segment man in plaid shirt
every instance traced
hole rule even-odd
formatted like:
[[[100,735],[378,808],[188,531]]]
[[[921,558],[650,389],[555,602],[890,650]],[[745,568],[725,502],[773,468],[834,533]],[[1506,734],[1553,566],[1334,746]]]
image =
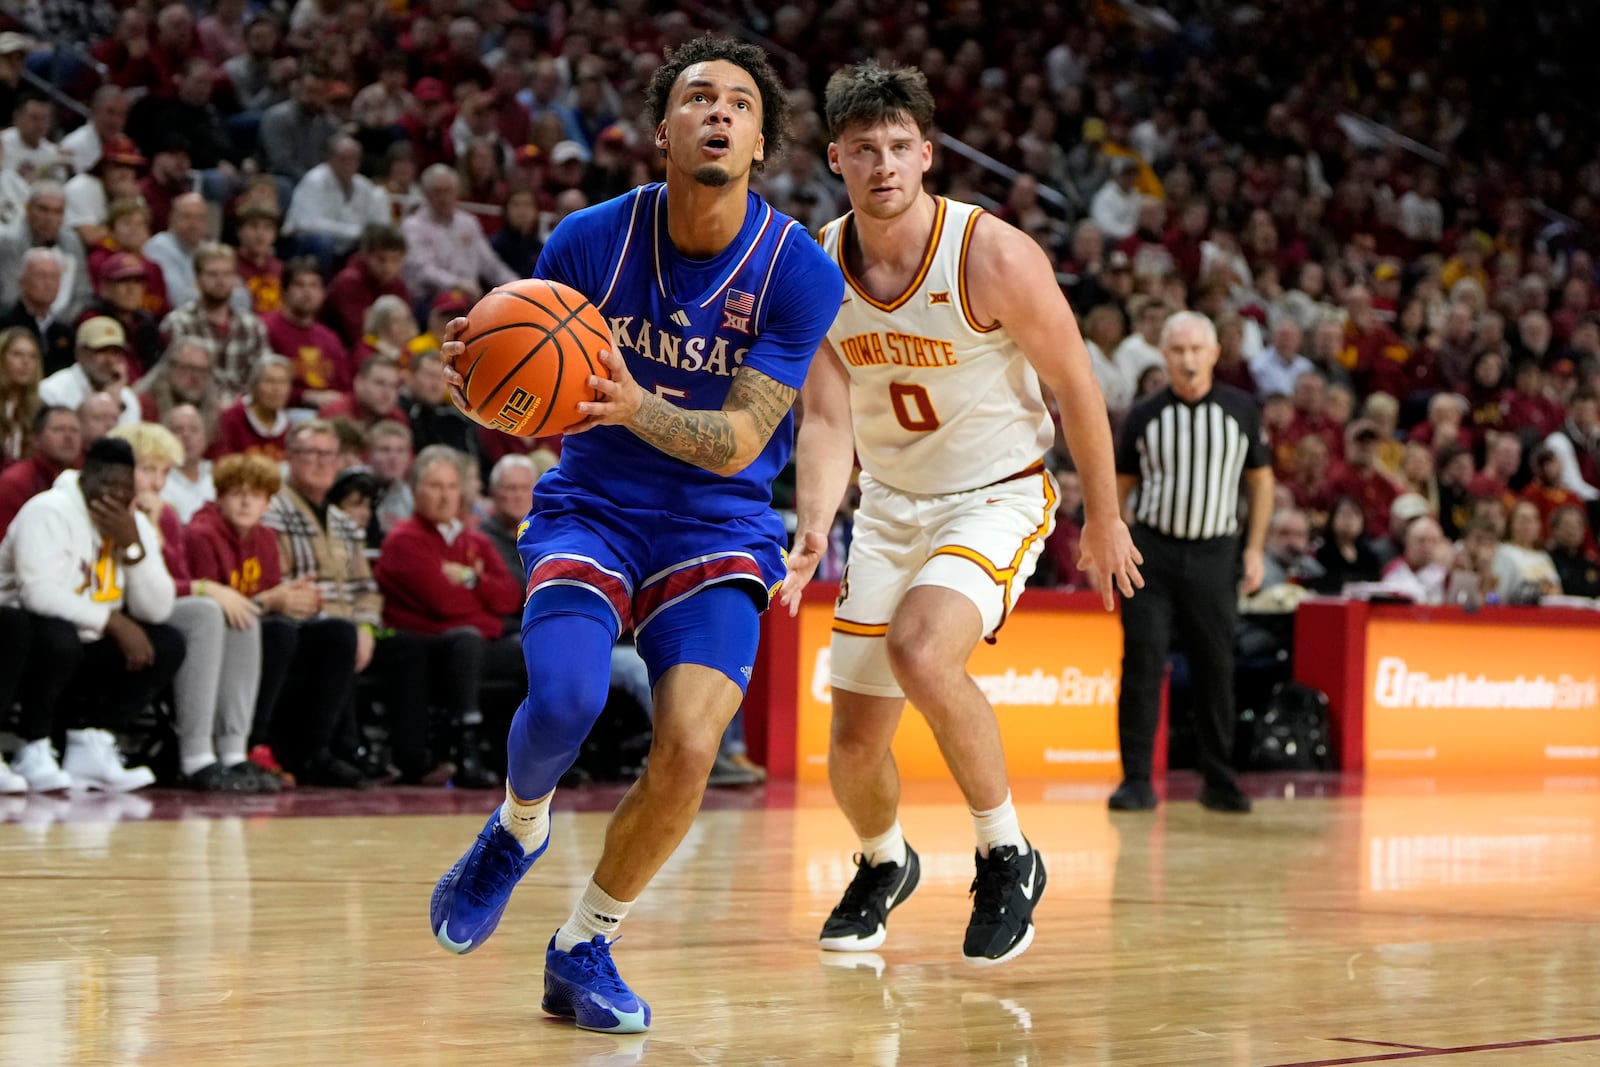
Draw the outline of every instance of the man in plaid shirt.
[[[218,355],[216,370],[218,382],[225,390],[236,393],[242,391],[251,366],[271,350],[264,324],[251,312],[233,306],[233,293],[240,283],[235,251],[229,246],[207,241],[199,247],[194,257],[199,295],[196,300],[169,313],[161,324],[161,332],[168,342],[181,337],[197,337],[207,342]]]
[[[313,419],[296,427],[288,437],[289,477],[262,520],[278,534],[283,581],[311,578],[320,594],[320,612],[288,634],[289,652],[264,648],[263,678],[272,659],[286,667],[285,692],[276,696],[272,731],[274,752],[312,783],[352,787],[364,784],[367,768],[358,767],[361,744],[353,713],[354,677],[360,673],[380,682],[380,697],[389,715],[395,762],[407,781],[447,782],[456,768],[435,761],[427,746],[427,659],[415,634],[389,633],[379,638],[383,601],[364,553],[364,532],[349,516],[328,502],[327,495],[337,474],[338,439],[330,422]],[[300,669],[302,656],[316,657],[320,649],[352,648],[355,654],[333,663],[331,650],[318,678]],[[307,709],[332,689],[346,694],[330,723],[307,715]],[[311,687],[311,695],[288,692]]]

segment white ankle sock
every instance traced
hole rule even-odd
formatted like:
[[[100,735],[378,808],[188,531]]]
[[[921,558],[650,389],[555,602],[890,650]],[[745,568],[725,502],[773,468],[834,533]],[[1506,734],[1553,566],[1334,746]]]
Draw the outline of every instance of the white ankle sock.
[[[191,776],[213,763],[219,762],[215,753],[207,752],[199,755],[183,757],[180,762],[182,771],[185,777]]]
[[[1009,790],[1000,806],[986,811],[972,811],[979,854],[987,857],[991,848],[999,846],[1015,846],[1021,855],[1030,851],[1020,829]]]
[[[530,853],[539,847],[547,840],[550,830],[549,811],[553,792],[531,802],[524,802],[515,796],[508,783],[506,790],[506,799],[501,806],[499,815],[501,826],[522,846],[525,853]]]
[[[900,822],[896,819],[890,829],[884,833],[873,837],[861,839],[861,851],[864,864],[870,865],[889,864],[904,865],[907,861],[906,846]]]
[[[555,934],[555,946],[559,951],[570,952],[577,943],[590,941],[597,935],[603,935],[607,941],[614,940],[620,924],[632,907],[632,901],[624,902],[616,900],[607,894],[591,879],[583,895],[567,921]]]

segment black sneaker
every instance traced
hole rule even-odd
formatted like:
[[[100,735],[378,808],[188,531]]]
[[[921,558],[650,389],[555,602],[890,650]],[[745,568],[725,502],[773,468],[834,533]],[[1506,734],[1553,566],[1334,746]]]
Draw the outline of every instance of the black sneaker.
[[[991,848],[988,858],[976,853],[977,872],[970,891],[973,897],[973,910],[964,941],[963,954],[968,961],[977,965],[998,964],[1019,955],[1028,948],[1034,938],[1033,911],[1046,886],[1045,865],[1035,848],[1022,855],[1014,845]]]
[[[1201,806],[1213,811],[1226,813],[1241,814],[1252,812],[1252,803],[1233,780],[1213,783],[1207,782],[1199,792],[1198,801]]]
[[[840,952],[866,952],[878,948],[886,938],[886,921],[889,912],[909,898],[920,881],[920,862],[916,852],[907,845],[905,864],[866,864],[858,852],[855,857],[858,870],[840,901],[824,924],[819,941],[821,949]]]
[[[1109,799],[1108,805],[1111,810],[1120,811],[1146,811],[1155,809],[1159,803],[1154,790],[1148,779],[1140,779],[1126,778],[1117,788]]]

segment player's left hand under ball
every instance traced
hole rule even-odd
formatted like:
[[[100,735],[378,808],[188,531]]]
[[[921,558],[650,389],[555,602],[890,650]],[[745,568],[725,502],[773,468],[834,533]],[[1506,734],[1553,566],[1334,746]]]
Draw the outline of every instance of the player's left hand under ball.
[[[451,320],[445,328],[440,349],[442,359],[443,375],[449,394],[459,410],[469,413],[472,409],[463,392],[465,382],[464,377],[457,368],[457,361],[466,355],[466,347],[459,339],[468,325],[467,317],[458,317]]]
[[[577,404],[578,411],[586,416],[583,421],[568,429],[567,434],[579,433],[599,425],[622,425],[631,422],[638,413],[646,395],[643,390],[631,376],[623,358],[615,351],[607,350],[600,353],[600,359],[610,373],[610,378],[592,374],[587,380],[587,385],[599,395],[599,399]]]

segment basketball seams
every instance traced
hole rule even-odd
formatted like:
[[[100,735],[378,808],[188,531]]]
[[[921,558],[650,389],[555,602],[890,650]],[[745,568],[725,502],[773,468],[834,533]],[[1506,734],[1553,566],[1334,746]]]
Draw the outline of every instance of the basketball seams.
[[[535,426],[512,431],[522,436],[539,436],[547,425],[552,413],[558,406],[558,398],[564,381],[567,356],[564,333],[569,337],[586,363],[589,373],[605,376],[605,372],[588,350],[595,342],[586,343],[575,324],[580,322],[589,335],[609,349],[614,349],[614,342],[608,330],[600,330],[584,318],[585,301],[581,296],[576,307],[567,302],[558,285],[543,279],[529,279],[541,283],[545,292],[536,294],[541,300],[507,289],[497,289],[486,295],[504,295],[531,305],[543,313],[544,323],[523,322],[507,323],[484,330],[465,343],[470,346],[493,334],[524,327],[535,330],[543,335],[509,370],[472,410],[480,418],[504,400],[502,395],[549,343],[554,343],[556,361],[551,375],[539,375],[540,381],[548,383],[550,391],[543,416]],[[468,374],[462,390],[470,395],[470,383],[484,352],[480,353]],[[592,389],[593,400],[602,400],[604,394]]]
[[[560,290],[551,286],[551,293],[563,309],[573,312],[574,318],[567,321],[563,326],[573,339],[588,366],[590,374],[599,374],[595,362],[573,328],[573,322],[580,324],[590,332],[602,337],[608,349],[614,348],[614,342],[608,331],[601,336],[590,323],[584,321],[581,314],[582,308],[573,309],[568,306]],[[603,401],[603,396],[597,388],[592,398],[596,401]]]

